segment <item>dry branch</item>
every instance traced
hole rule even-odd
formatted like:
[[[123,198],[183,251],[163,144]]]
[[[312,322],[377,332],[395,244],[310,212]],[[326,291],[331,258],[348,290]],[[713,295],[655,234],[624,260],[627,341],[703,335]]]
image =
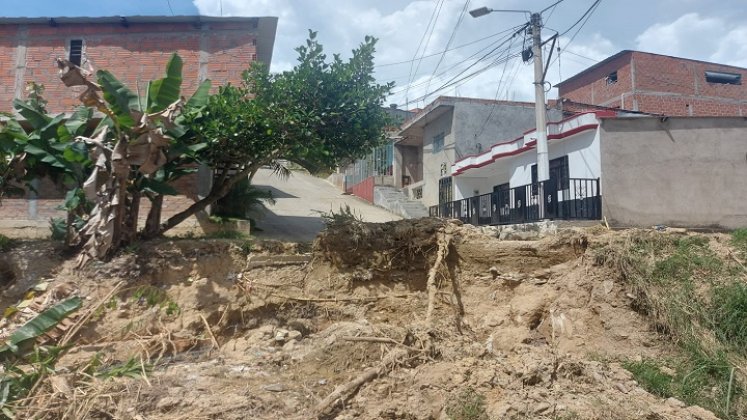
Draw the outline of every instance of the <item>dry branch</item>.
[[[322,419],[333,418],[338,407],[354,396],[363,385],[387,373],[392,365],[396,365],[400,364],[410,356],[411,352],[406,349],[396,349],[389,352],[378,366],[370,368],[366,370],[352,380],[339,386],[318,404],[316,408],[317,418]]]

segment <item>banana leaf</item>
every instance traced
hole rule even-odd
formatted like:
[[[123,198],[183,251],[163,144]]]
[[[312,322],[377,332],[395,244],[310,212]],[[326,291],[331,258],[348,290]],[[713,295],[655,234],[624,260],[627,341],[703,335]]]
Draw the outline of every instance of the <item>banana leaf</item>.
[[[82,306],[82,301],[80,297],[72,297],[55,305],[36,316],[10,335],[6,343],[0,349],[0,360],[4,360],[8,357],[8,353],[13,353],[17,352],[19,346],[37,338],[52,328]]]

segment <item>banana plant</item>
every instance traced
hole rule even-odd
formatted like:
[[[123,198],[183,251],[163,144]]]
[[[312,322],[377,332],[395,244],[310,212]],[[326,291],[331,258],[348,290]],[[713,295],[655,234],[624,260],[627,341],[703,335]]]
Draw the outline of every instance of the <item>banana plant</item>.
[[[182,70],[183,64],[180,57],[174,53],[168,62],[163,78],[149,82],[144,97],[140,97],[107,70],[99,70],[96,74],[96,82],[90,81],[92,75],[66,60],[58,59],[62,81],[67,86],[83,86],[87,89],[78,97],[83,104],[94,108],[105,115],[91,136],[79,136],[75,139],[86,145],[93,165],[90,175],[83,185],[86,196],[95,205],[79,234],[79,241],[84,244],[78,261],[81,265],[92,259],[100,259],[136,238],[140,198],[144,195],[152,201],[151,212],[157,212],[158,217],[148,217],[148,221],[160,219],[160,207],[164,195],[176,194],[169,182],[190,171],[184,164],[194,161],[201,146],[196,144],[185,145],[185,139],[191,135],[183,123],[185,111],[197,112],[206,104],[210,88],[210,81],[203,82],[188,102],[181,97]]]
[[[75,138],[89,131],[88,124],[92,116],[92,109],[84,107],[77,108],[71,115],[59,114],[53,117],[46,112],[42,86],[30,83],[29,88],[31,93],[26,101],[14,100],[14,107],[19,115],[23,116],[23,123],[10,117],[0,129],[0,156],[2,160],[0,180],[0,195],[23,195],[26,190],[34,191],[34,179],[46,177],[70,189],[63,206],[68,212],[68,239],[72,237],[71,220],[85,213],[87,203],[83,200],[80,188],[90,171],[91,164],[85,145],[76,142]]]

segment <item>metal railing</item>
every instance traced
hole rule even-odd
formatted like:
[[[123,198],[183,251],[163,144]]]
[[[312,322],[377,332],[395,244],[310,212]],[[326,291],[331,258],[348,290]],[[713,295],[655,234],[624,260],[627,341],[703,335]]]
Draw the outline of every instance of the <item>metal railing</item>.
[[[433,217],[454,218],[473,225],[495,225],[533,222],[547,219],[570,220],[601,220],[601,196],[599,179],[571,178],[565,188],[559,188],[558,183],[548,181],[525,185],[441,204],[429,207],[429,214]],[[540,201],[540,196],[545,199]]]

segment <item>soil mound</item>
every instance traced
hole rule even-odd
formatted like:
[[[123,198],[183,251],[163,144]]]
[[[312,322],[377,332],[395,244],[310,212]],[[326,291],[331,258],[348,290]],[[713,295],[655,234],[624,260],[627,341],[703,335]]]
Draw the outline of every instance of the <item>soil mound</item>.
[[[353,222],[333,224],[319,236],[310,252],[302,247],[219,240],[177,240],[147,243],[106,263],[96,263],[78,272],[65,262],[53,282],[72,283],[86,302],[82,313],[90,315],[70,348],[34,393],[34,402],[21,408],[20,417],[65,418],[180,419],[186,418],[257,419],[357,418],[370,419],[490,419],[519,418],[546,419],[712,419],[716,417],[702,408],[660,398],[643,390],[618,361],[667,355],[672,348],[631,305],[635,296],[615,270],[592,257],[618,233],[588,229],[571,229],[534,241],[506,241],[453,221],[425,219],[375,224]]]

